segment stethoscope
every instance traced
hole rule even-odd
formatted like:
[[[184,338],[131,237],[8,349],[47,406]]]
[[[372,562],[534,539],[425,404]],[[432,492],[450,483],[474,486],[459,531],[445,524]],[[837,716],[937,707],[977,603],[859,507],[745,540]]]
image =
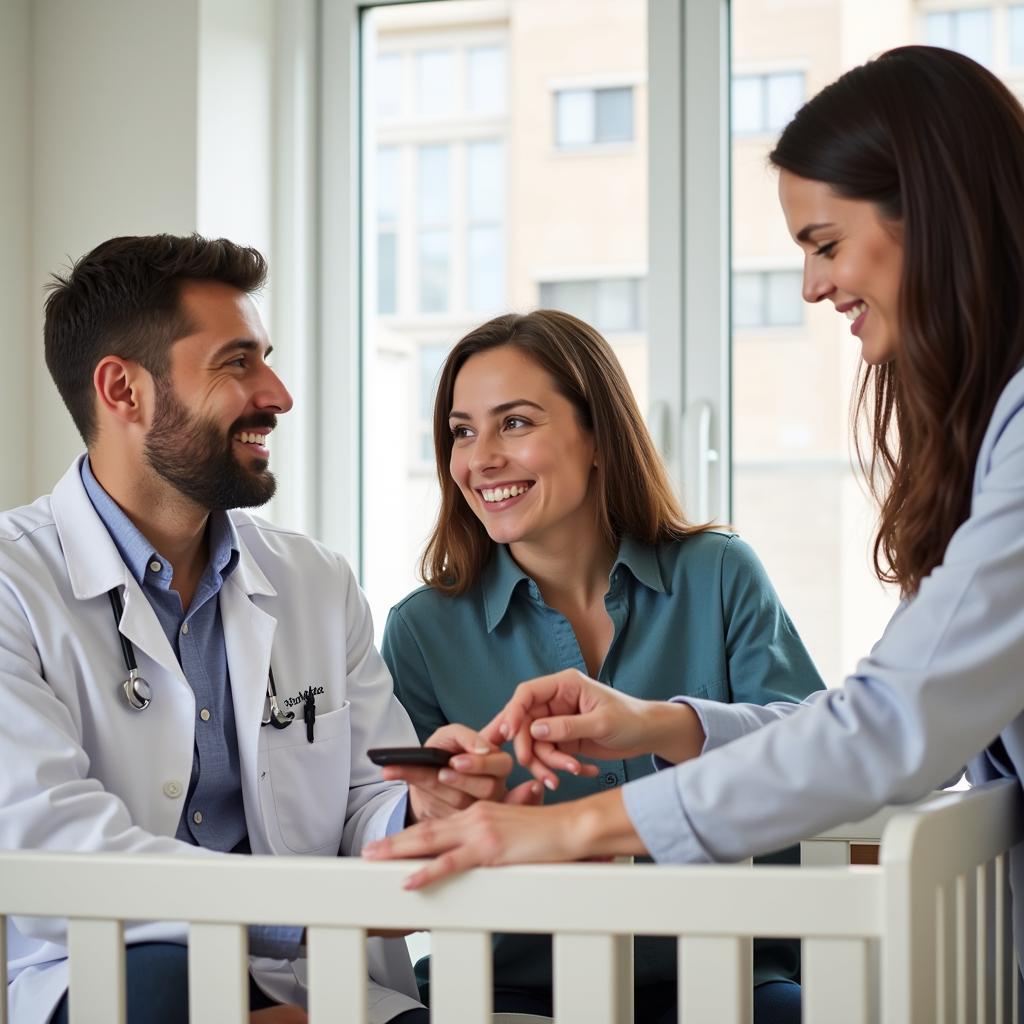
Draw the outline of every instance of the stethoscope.
[[[107,593],[112,607],[125,665],[128,675],[122,684],[122,689],[129,707],[136,711],[145,711],[152,703],[152,690],[150,685],[139,673],[132,642],[121,632],[120,625],[123,609],[119,588],[115,587]],[[269,670],[266,701],[267,707],[267,716],[261,719],[261,726],[271,725],[276,728],[283,729],[290,725],[296,716],[292,711],[282,711],[278,701],[272,666]]]

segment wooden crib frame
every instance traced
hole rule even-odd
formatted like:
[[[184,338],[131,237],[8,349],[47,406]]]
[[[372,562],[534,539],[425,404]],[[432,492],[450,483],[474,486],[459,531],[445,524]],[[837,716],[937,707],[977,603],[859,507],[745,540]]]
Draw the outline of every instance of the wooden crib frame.
[[[630,1024],[632,934],[679,936],[680,1018],[690,1024],[748,1024],[751,1012],[751,935],[793,936],[803,939],[804,1022],[815,1024],[1019,1022],[1019,983],[1011,930],[1007,850],[1024,840],[1024,817],[1019,784],[1004,780],[969,791],[943,794],[910,809],[893,809],[864,823],[824,834],[805,846],[801,869],[765,866],[576,864],[477,870],[428,890],[410,894],[400,887],[412,863],[368,864],[355,859],[257,857],[201,860],[159,856],[0,853],[0,914],[67,917],[71,1024],[124,1024],[124,920],[188,920],[191,1018],[193,1024],[242,1024],[247,1018],[247,923],[307,925],[311,1024],[363,1021],[366,1016],[366,928],[431,930],[433,1017],[440,1024],[480,1024],[491,1017],[490,931],[554,933],[555,1017],[559,1024]],[[848,843],[876,840],[882,828],[880,865],[848,867]],[[0,953],[5,953],[6,928],[0,915]],[[8,1024],[6,999],[0,1001],[0,1024]]]

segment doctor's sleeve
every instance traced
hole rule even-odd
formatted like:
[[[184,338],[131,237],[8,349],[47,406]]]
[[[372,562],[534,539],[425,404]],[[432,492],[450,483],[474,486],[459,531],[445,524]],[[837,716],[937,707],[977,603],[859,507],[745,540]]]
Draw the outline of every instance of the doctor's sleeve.
[[[422,745],[436,730],[449,723],[438,703],[433,681],[419,645],[402,612],[401,606],[390,610],[381,645],[381,653],[391,673],[395,694],[409,715]]]
[[[1024,709],[1021,668],[1024,663],[1024,410],[1009,419],[994,447],[969,516],[953,536],[943,559],[899,612],[869,656],[862,660],[841,689],[824,692],[781,720],[722,745],[693,760],[627,785],[623,792],[626,809],[650,853],[661,861],[735,860],[783,846],[842,822],[860,819],[886,803],[912,802],[952,776],[965,762],[985,749]]]
[[[347,696],[350,702],[351,738],[350,790],[340,852],[345,855],[358,854],[365,843],[385,836],[397,804],[404,799],[407,791],[404,783],[382,780],[379,769],[368,759],[367,750],[374,747],[416,745],[415,733],[407,715],[394,696],[391,679],[386,666],[373,644],[373,627],[368,603],[347,564],[342,563],[345,587]]]

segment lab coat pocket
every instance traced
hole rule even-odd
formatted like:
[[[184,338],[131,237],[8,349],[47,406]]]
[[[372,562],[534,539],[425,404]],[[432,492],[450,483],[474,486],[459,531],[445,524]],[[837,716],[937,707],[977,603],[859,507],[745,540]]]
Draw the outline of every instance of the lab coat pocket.
[[[336,855],[340,846],[346,813],[350,776],[351,741],[350,702],[346,700],[340,708],[316,716],[313,743],[308,742],[305,724],[299,717],[289,728],[281,730],[268,729],[267,764],[271,807],[264,806],[264,813],[276,817],[282,842],[291,853]]]

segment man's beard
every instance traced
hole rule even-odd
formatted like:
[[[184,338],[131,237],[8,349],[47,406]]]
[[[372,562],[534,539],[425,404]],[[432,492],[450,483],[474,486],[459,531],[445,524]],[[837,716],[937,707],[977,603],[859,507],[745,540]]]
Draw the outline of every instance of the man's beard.
[[[168,381],[164,387],[158,386],[158,398],[153,424],[146,438],[144,454],[153,470],[183,495],[209,511],[262,506],[272,497],[276,489],[276,481],[265,460],[255,457],[249,459],[250,468],[243,466],[233,451],[233,438],[239,431],[274,426],[277,418],[271,413],[257,413],[236,421],[226,435],[214,421],[191,414],[178,399]]]

